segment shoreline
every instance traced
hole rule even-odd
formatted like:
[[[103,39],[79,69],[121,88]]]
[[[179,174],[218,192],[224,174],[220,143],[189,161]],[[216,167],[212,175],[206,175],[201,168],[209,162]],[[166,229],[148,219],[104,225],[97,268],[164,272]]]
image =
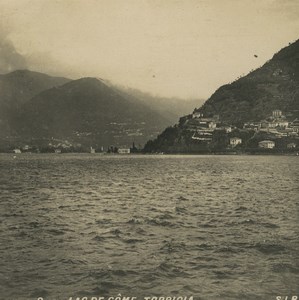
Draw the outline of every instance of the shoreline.
[[[170,156],[226,156],[262,156],[260,155],[269,156],[299,156],[299,152],[286,153],[268,152],[253,153],[243,152],[221,152],[199,153],[162,153],[164,152],[158,153],[128,153],[124,154],[112,153],[99,153],[77,152],[69,152],[59,153],[45,152],[41,153],[31,152],[16,153],[6,152],[0,152],[0,155],[11,155],[15,157],[21,156],[42,155],[64,156],[67,155],[79,155],[102,156],[115,156],[119,157],[126,156],[124,157],[133,156],[163,156],[161,155]]]

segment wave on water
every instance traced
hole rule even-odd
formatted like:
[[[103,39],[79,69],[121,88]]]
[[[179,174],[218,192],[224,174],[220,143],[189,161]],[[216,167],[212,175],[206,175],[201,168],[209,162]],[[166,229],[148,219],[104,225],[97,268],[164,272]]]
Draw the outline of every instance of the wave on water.
[[[297,157],[247,156],[133,156],[61,155],[32,155],[19,156],[17,161],[2,155],[0,162],[1,173],[7,175],[0,179],[1,192],[0,197],[1,215],[0,250],[2,258],[0,262],[1,298],[6,299],[27,300],[39,297],[58,300],[70,297],[114,296],[119,294],[139,297],[150,296],[192,296],[196,299],[234,300],[245,299],[275,299],[275,295],[299,295],[299,283],[298,196],[299,161]]]

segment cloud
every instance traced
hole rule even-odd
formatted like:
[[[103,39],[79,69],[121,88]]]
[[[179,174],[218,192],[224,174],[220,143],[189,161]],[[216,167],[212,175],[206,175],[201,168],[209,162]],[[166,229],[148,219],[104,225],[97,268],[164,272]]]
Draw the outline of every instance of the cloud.
[[[113,1],[105,0],[42,0],[0,0],[0,68],[0,72],[6,72],[25,67],[35,71],[73,78],[91,76],[104,78],[119,84],[129,86],[163,96],[198,97],[207,97],[218,87],[258,67],[272,57],[273,53],[298,38],[299,26],[299,0],[245,0],[241,1],[231,0],[190,0],[186,1],[174,0],[117,0]],[[8,31],[6,35],[1,34],[3,27]],[[258,54],[258,58],[254,58],[253,54]]]
[[[6,33],[2,31],[2,33],[0,30],[0,72],[1,74],[6,73],[19,69],[26,69],[27,65],[26,58],[19,53],[18,52],[15,48],[13,44],[7,37]]]
[[[74,75],[72,66],[70,66],[57,60],[52,57],[51,53],[45,52],[32,51],[28,53],[21,54],[17,49],[11,39],[9,38],[11,31],[3,27],[5,26],[0,26],[0,74],[4,74],[9,73],[13,71],[18,70],[28,69],[45,73],[55,76],[67,76],[71,77]]]

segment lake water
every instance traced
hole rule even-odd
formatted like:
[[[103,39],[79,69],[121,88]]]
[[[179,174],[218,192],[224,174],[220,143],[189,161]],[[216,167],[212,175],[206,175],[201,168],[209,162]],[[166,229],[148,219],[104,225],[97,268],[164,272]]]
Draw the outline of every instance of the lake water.
[[[279,295],[299,295],[299,156],[158,156],[68,155],[21,154],[14,158],[12,154],[0,154],[1,256],[0,267],[1,299],[68,299],[72,297],[126,296],[145,297],[159,296],[170,297],[193,297],[199,299],[274,299]]]

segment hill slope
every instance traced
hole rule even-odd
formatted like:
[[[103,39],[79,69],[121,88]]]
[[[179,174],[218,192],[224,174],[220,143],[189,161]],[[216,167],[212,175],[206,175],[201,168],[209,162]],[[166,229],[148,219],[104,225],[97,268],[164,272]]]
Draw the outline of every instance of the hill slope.
[[[230,84],[220,87],[204,104],[199,110],[206,115],[218,114],[222,120],[231,123],[250,121],[256,121],[265,118],[270,114],[272,110],[277,109],[293,114],[294,117],[298,117],[299,107],[299,40],[283,49],[273,56],[273,58],[260,68],[250,73],[246,76]]]

